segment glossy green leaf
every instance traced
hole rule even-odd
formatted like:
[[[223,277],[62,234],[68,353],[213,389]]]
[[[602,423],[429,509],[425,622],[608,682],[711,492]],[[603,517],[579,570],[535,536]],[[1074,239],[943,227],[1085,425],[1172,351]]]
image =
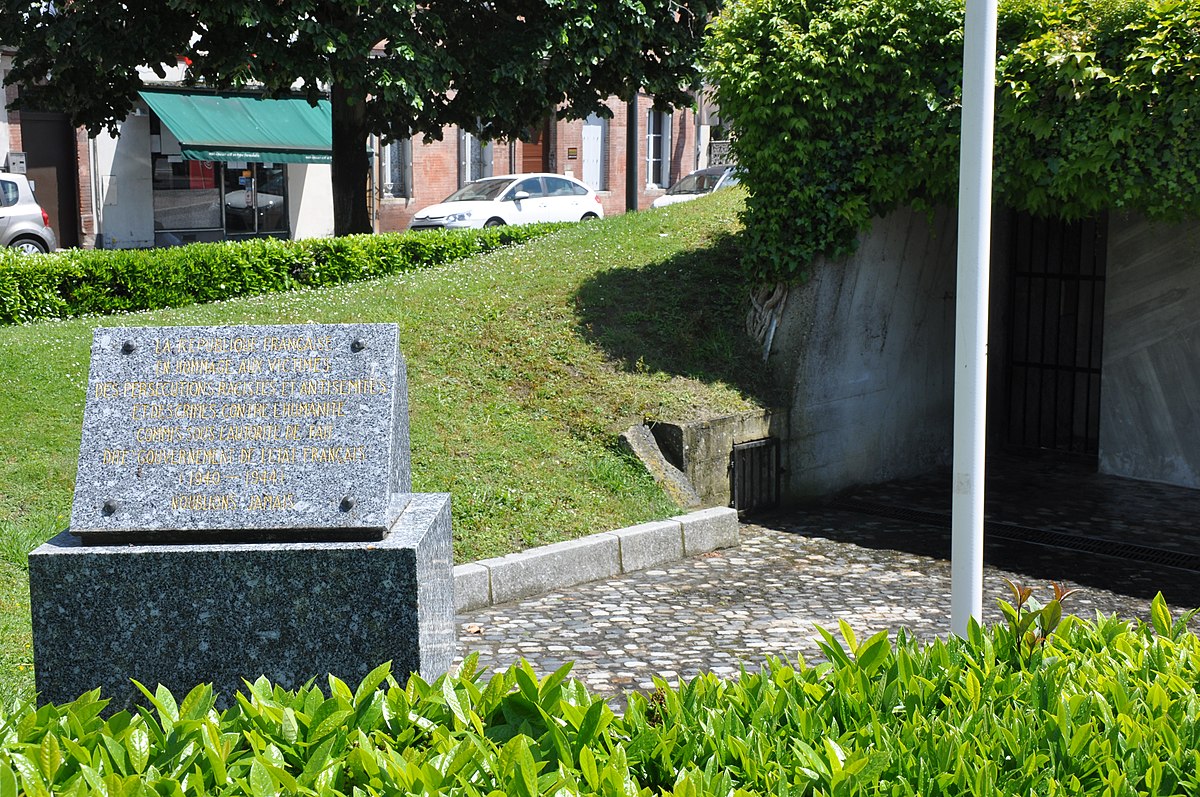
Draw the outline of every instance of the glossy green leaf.
[[[150,756],[150,741],[149,734],[145,728],[139,725],[132,728],[125,740],[125,747],[128,752],[128,759],[134,773],[141,774],[145,771]]]
[[[598,788],[600,782],[599,773],[597,766],[595,757],[589,748],[583,747],[579,752],[578,758],[581,772],[588,787],[593,790]]]
[[[577,754],[582,755],[583,750],[595,739],[597,734],[605,728],[612,716],[611,711],[603,701],[597,700],[588,707],[575,739]]]
[[[0,756],[0,797],[18,797],[19,793],[18,778],[15,770],[3,756]]]
[[[43,738],[38,751],[38,763],[47,783],[53,783],[62,763],[61,747],[56,736],[52,733],[48,733]]]
[[[253,797],[273,797],[278,793],[273,779],[267,769],[260,760],[256,759],[251,765],[249,773],[249,784]]]
[[[387,661],[373,669],[360,683],[354,695],[354,702],[357,707],[367,700],[369,696],[373,694],[386,679],[391,672],[391,662]]]
[[[891,645],[886,631],[882,631],[873,635],[865,641],[857,648],[856,659],[859,667],[869,674],[874,672],[878,667],[886,661],[891,652]]]
[[[448,707],[451,711],[454,717],[462,724],[468,724],[468,720],[467,715],[460,702],[453,683],[450,679],[443,679],[442,684],[442,693]]]
[[[1172,619],[1164,597],[1160,591],[1155,596],[1151,602],[1151,618],[1154,629],[1161,636],[1171,637],[1173,626]]]

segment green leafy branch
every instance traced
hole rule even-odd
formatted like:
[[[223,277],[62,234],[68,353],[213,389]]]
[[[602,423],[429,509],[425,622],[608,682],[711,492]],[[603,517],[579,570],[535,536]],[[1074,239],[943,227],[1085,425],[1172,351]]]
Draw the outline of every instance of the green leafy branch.
[[[1066,588],[1057,583],[1052,583],[1054,598],[1043,604],[1034,597],[1032,588],[1020,585],[1008,579],[1003,578],[1013,596],[1014,604],[1001,599],[998,603],[1010,630],[1016,661],[1020,667],[1027,667],[1058,627],[1063,618],[1062,603],[1077,590]]]
[[[714,23],[706,51],[707,78],[715,84],[723,119],[732,122],[735,151],[749,196],[744,214],[747,270],[764,283],[804,281],[818,259],[850,255],[874,218],[906,205],[919,210],[956,202],[962,73],[963,2],[955,0],[897,3],[892,0],[800,0],[784,3],[761,0],[733,0]],[[1113,209],[1138,211],[1156,219],[1175,221],[1200,213],[1200,137],[1193,135],[1200,95],[1200,3],[1129,0],[1004,0],[999,6],[994,181],[998,202],[1036,215],[1078,219]]]

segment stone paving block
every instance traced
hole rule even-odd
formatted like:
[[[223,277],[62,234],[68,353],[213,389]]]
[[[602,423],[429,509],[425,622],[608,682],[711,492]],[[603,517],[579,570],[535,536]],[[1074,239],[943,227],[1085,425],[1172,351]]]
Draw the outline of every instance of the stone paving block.
[[[490,574],[487,568],[477,563],[467,563],[455,566],[453,571],[454,583],[455,607],[456,612],[470,611],[491,605],[490,584]]]
[[[645,569],[677,561],[683,558],[682,522],[676,519],[646,523],[618,530],[612,533],[620,540],[620,547],[622,572],[627,573]]]
[[[692,556],[722,548],[737,546],[739,540],[739,527],[737,510],[727,507],[717,507],[687,514],[671,519],[681,521],[683,528],[684,556]]]
[[[630,689],[653,691],[656,676],[675,684],[705,672],[736,678],[740,663],[757,672],[767,655],[794,662],[802,655],[810,665],[826,659],[816,642],[816,625],[834,629],[842,618],[863,639],[885,629],[893,635],[901,628],[925,641],[944,636],[950,631],[946,606],[928,596],[951,593],[951,569],[939,531],[907,522],[818,508],[771,521],[775,528],[743,525],[738,549],[602,581],[459,616],[462,655],[477,651],[483,671],[506,667],[524,656],[539,674],[551,673],[568,661],[576,662],[570,674],[620,709]],[[1034,579],[1025,572],[985,565],[985,596],[1001,597],[1008,592],[1002,576],[1032,587],[1036,596],[1051,595],[1051,577],[1083,590],[1069,598],[1070,611],[1083,616],[1116,613],[1123,617],[1149,618],[1149,598],[1160,585],[1172,587],[1182,596],[1200,595],[1200,574],[1176,569],[1164,585],[1163,568],[1110,557],[1071,553],[1022,543],[991,543],[988,550],[1046,575]],[[984,623],[1004,622],[995,600],[984,601]],[[929,554],[896,550],[896,544],[922,546]],[[1141,596],[1121,594],[1131,587]]]
[[[599,533],[577,540],[567,541],[477,562],[490,570],[492,601],[497,604],[536,595],[552,590],[618,575],[620,571],[618,538],[611,533]]]

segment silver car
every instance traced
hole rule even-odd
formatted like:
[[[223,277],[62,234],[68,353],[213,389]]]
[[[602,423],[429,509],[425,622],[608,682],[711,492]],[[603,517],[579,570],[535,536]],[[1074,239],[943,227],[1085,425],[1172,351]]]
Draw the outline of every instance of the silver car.
[[[736,165],[718,165],[692,172],[670,187],[665,194],[656,198],[652,203],[652,207],[657,208],[692,200],[721,188],[731,187],[739,184],[739,172]]]
[[[49,216],[36,200],[29,180],[22,174],[0,173],[0,246],[10,247],[27,254],[45,253],[57,249],[57,241],[49,222]]]

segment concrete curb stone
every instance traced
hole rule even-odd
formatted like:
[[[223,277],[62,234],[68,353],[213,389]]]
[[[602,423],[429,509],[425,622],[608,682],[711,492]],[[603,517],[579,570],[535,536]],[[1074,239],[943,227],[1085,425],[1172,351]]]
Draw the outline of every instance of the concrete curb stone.
[[[467,563],[454,567],[454,589],[455,609],[456,613],[470,611],[491,605],[490,582],[489,572],[487,568],[477,563]]]
[[[727,547],[732,547],[738,545],[738,523],[736,510],[726,507],[718,507],[693,512],[678,518],[683,524],[684,556],[689,557]]]
[[[618,539],[611,534],[601,533],[579,539],[566,541],[478,562],[489,570],[492,603],[501,603],[541,594],[554,589],[618,575],[620,571]]]
[[[646,569],[676,561],[683,558],[683,524],[677,519],[645,523],[612,532],[620,542],[622,573]]]
[[[739,530],[737,511],[731,508],[720,507],[696,511],[666,520],[640,524],[611,532],[604,532],[507,555],[454,566],[456,612],[464,612],[534,596],[558,589],[663,565],[685,558],[738,544]]]

